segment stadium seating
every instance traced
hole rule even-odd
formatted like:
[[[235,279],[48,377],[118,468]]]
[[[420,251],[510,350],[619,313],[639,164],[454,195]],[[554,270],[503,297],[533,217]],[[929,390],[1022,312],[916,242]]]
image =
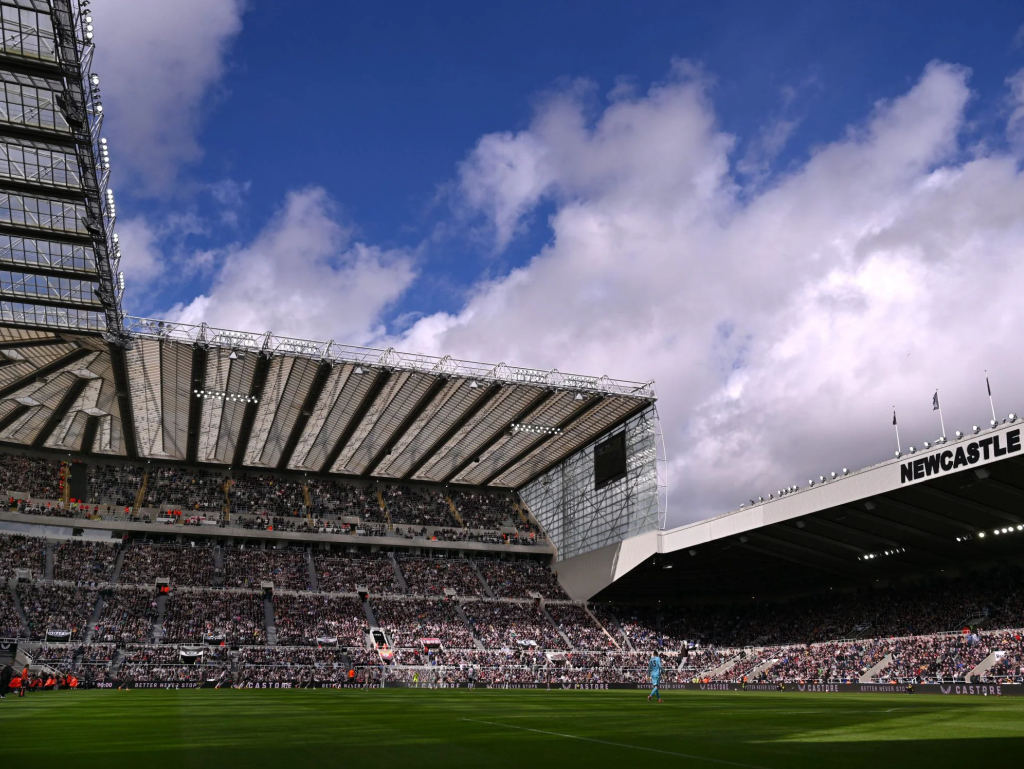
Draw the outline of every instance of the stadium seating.
[[[36,658],[78,670],[84,681],[160,681],[170,684],[230,683],[248,685],[292,682],[307,685],[389,681],[423,685],[644,684],[650,651],[659,648],[666,661],[664,683],[703,680],[756,683],[857,682],[869,673],[876,683],[960,682],[986,661],[981,681],[1024,681],[1024,643],[1019,630],[1022,602],[1020,573],[1008,570],[878,592],[850,593],[825,604],[809,601],[684,610],[576,604],[568,600],[550,569],[537,561],[494,558],[430,558],[405,552],[357,552],[233,546],[225,543],[195,546],[136,540],[117,545],[74,540],[54,541],[0,532],[4,587],[0,592],[0,636],[22,637],[26,634],[15,601],[16,596],[27,618],[29,642],[41,644]],[[374,623],[387,633],[388,656],[367,645],[367,632]],[[961,630],[969,617],[983,617],[986,630]],[[154,583],[164,577],[171,581],[170,594],[161,598]],[[29,582],[11,582],[16,569],[28,570]],[[275,584],[272,600],[261,594],[264,581]],[[47,552],[52,556],[54,582],[46,579]],[[117,584],[111,585],[119,555],[124,557]],[[370,592],[364,599],[354,593],[362,585]]]

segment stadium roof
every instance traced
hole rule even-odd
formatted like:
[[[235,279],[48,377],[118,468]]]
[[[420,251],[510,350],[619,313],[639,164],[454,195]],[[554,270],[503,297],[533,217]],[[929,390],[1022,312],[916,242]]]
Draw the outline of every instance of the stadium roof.
[[[572,595],[642,601],[693,601],[775,596],[863,586],[970,565],[1024,558],[1024,422],[1007,420],[1004,424],[830,480],[708,520],[634,538],[600,553],[581,557],[578,564],[562,563],[559,567]]]
[[[120,337],[0,325],[0,443],[94,454],[438,482],[518,487],[654,402],[651,384],[411,354],[169,322],[128,317]]]
[[[87,4],[74,0],[6,0],[19,31],[0,40],[0,173],[0,443],[140,459],[156,459],[509,487],[520,486],[654,401],[651,384],[434,357],[145,319],[125,317],[120,306],[124,288],[107,142],[102,133],[104,115],[98,78],[91,72],[93,27]]]

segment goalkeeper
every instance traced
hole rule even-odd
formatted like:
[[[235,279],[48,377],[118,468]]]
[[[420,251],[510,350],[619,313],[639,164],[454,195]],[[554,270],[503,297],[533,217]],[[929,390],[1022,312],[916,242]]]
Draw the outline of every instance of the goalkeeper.
[[[654,651],[649,662],[649,673],[652,685],[652,689],[647,699],[650,701],[656,699],[659,703],[663,701],[660,696],[659,685],[662,665],[662,661],[656,650]]]

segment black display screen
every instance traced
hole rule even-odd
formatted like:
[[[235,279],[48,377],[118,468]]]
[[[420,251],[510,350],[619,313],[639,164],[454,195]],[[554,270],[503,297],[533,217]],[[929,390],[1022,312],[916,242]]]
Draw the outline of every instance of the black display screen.
[[[626,476],[626,456],[625,433],[621,432],[595,445],[594,452],[594,463],[595,489],[599,489],[608,484]]]

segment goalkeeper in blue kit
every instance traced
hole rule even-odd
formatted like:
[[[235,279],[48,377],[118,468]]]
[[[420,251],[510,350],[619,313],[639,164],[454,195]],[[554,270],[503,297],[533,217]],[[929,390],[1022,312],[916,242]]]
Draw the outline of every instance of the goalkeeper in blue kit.
[[[655,698],[659,703],[663,701],[660,696],[659,685],[662,664],[662,660],[655,650],[649,662],[649,673],[652,685],[652,689],[647,699],[651,701]]]

